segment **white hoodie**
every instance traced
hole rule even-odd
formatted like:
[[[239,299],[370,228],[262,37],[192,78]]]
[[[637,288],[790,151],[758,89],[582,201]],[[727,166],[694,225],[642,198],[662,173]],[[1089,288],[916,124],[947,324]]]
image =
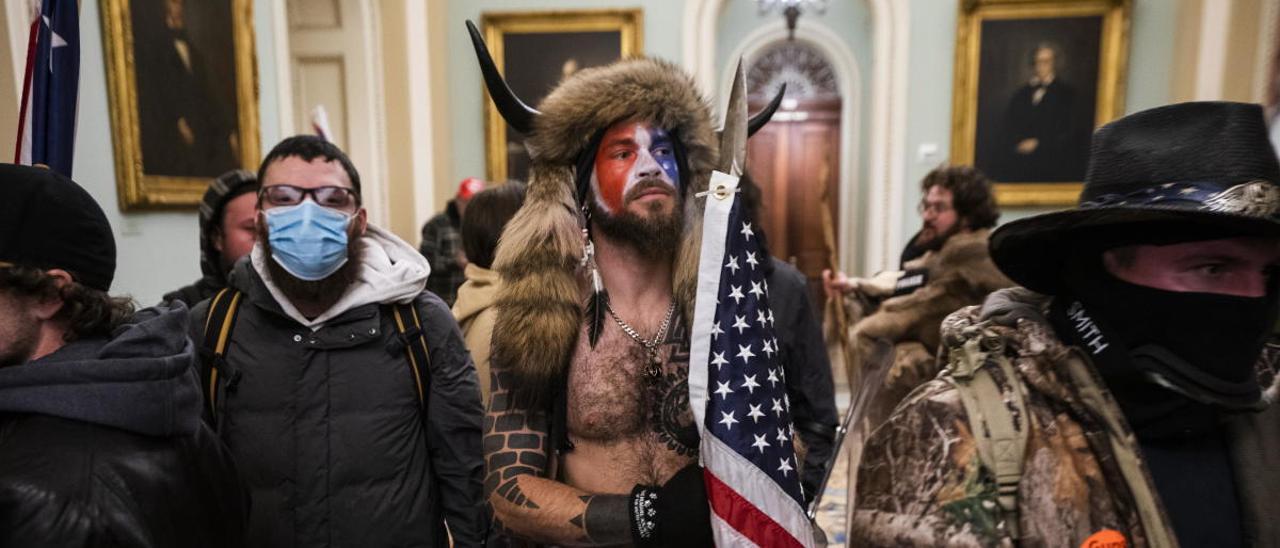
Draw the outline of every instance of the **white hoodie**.
[[[305,318],[274,283],[266,263],[269,259],[260,244],[255,244],[251,253],[252,265],[275,300],[289,317],[314,331],[320,329],[328,321],[353,308],[372,303],[384,304],[395,303],[401,304],[410,302],[424,291],[430,267],[426,259],[413,247],[395,235],[369,223],[363,238],[361,266],[353,286],[329,309],[312,319]]]

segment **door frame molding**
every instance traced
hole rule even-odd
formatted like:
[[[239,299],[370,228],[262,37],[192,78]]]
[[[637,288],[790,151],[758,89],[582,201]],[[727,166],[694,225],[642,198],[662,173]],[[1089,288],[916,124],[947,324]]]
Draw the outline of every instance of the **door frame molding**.
[[[852,51],[832,29],[818,22],[806,21],[804,34],[795,36],[795,40],[817,49],[831,65],[836,76],[838,91],[841,97],[840,124],[839,173],[835,175],[838,195],[836,226],[838,244],[837,251],[841,270],[852,271],[856,265],[855,257],[861,247],[857,235],[871,232],[870,227],[859,227],[858,178],[861,166],[860,159],[861,109],[863,96],[861,71]],[[748,34],[734,49],[728,59],[749,59],[765,48],[788,39],[785,22],[779,20],[760,27]],[[736,63],[730,62],[723,68],[718,89],[724,90],[717,99],[717,105],[727,105],[727,90],[731,89]]]
[[[869,6],[872,17],[872,56],[868,137],[867,218],[864,224],[866,233],[858,236],[864,244],[861,271],[867,273],[896,266],[897,255],[905,241],[907,148],[906,144],[907,92],[909,53],[910,1],[902,0],[862,0]],[[706,93],[712,97],[716,81],[715,57],[718,19],[726,0],[687,0],[682,35],[683,63]],[[852,264],[847,257],[842,257],[842,264],[848,268]]]

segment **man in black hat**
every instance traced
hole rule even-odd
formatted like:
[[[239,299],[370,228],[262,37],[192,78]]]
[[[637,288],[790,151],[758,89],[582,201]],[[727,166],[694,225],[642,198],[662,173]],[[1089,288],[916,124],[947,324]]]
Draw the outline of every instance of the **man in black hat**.
[[[0,546],[184,546],[229,547],[242,545],[248,502],[228,453],[201,421],[199,386],[193,374],[194,348],[186,336],[189,315],[185,307],[148,309],[135,314],[130,299],[108,296],[117,258],[109,221],[89,194],[70,180],[49,170],[0,164]]]
[[[198,210],[202,277],[195,282],[164,295],[161,302],[170,303],[178,299],[190,307],[212,296],[227,285],[227,276],[236,262],[249,254],[256,240],[257,193],[260,188],[256,175],[245,170],[235,169],[220,176],[211,182],[203,197]]]
[[[980,544],[1180,546],[1278,546],[1280,541],[1275,492],[1280,486],[1280,408],[1270,405],[1277,392],[1275,366],[1263,350],[1280,302],[1273,271],[1280,262],[1280,173],[1259,106],[1231,103],[1187,103],[1143,111],[1102,127],[1094,136],[1089,170],[1078,208],[1019,220],[998,229],[991,238],[992,259],[1009,277],[1046,298],[1022,288],[995,294],[984,306],[963,309],[944,321],[942,357],[948,369],[913,394],[868,441],[860,468],[851,537],[867,544]]]

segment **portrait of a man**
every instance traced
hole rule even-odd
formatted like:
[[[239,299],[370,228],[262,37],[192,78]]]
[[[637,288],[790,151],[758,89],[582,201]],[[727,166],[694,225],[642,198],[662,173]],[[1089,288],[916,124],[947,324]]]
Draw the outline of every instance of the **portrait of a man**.
[[[1073,86],[1057,76],[1056,61],[1059,55],[1053,45],[1041,44],[1034,49],[1032,54],[1034,73],[1030,80],[1016,91],[1010,99],[1003,123],[1003,151],[1006,161],[995,164],[1002,168],[994,176],[1000,180],[1019,181],[1063,181],[1082,180],[1084,173],[1079,161],[1082,150],[1079,129],[1073,126],[1088,126],[1079,122],[1075,112],[1076,92]]]
[[[241,165],[238,133],[231,1],[155,0],[133,0],[131,12],[143,172],[148,175],[211,178]]]
[[[997,202],[1003,206],[1052,206],[1076,203],[1085,174],[1092,130],[1124,113],[1124,83],[1132,0],[968,0],[962,3],[957,25],[950,162],[976,166],[993,181]]]
[[[1086,167],[1090,133],[1094,127],[1102,21],[1102,17],[1066,17],[1023,20],[991,20],[983,22],[979,71],[975,165],[995,181],[1015,183],[1042,182],[1077,182],[1083,180]]]

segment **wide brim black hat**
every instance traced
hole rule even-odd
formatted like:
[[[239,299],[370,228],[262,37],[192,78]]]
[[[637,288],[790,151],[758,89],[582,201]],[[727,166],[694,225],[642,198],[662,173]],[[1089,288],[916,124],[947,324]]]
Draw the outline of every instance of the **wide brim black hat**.
[[[1280,236],[1280,167],[1270,141],[1260,105],[1228,102],[1193,102],[1160,107],[1132,114],[1099,128],[1094,135],[1086,178],[1077,208],[1020,219],[1001,226],[990,237],[991,258],[1006,275],[1023,286],[1045,294],[1057,294],[1063,290],[1062,272],[1073,248],[1082,245],[1097,249],[1140,243],[1159,243],[1249,235]]]

